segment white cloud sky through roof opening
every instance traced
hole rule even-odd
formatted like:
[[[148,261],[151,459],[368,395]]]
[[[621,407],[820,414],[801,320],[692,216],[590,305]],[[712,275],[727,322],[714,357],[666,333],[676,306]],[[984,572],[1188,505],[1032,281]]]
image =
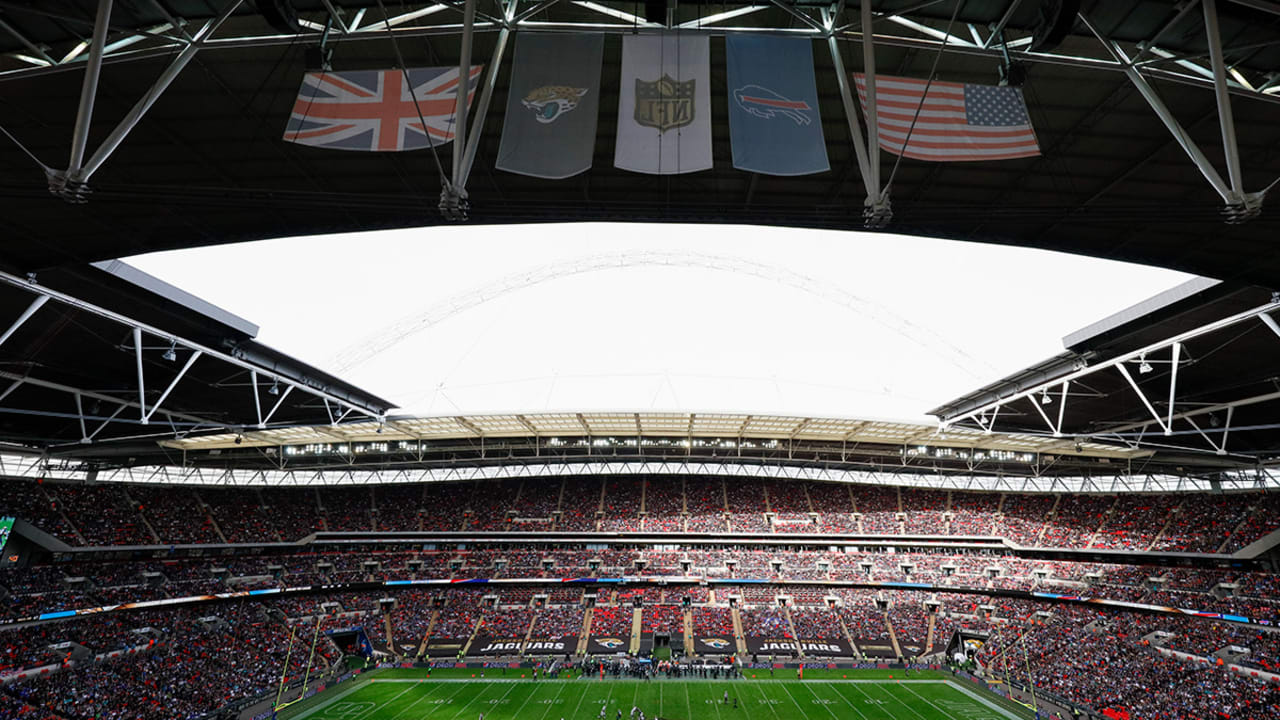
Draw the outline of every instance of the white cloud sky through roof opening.
[[[480,227],[455,226],[288,239],[168,252],[128,259],[129,263],[261,325],[259,340],[332,372],[419,414],[610,410],[728,411],[925,420],[925,410],[1059,351],[1063,335],[1189,278],[1172,271],[1042,251],[884,234],[728,226],[566,224]]]

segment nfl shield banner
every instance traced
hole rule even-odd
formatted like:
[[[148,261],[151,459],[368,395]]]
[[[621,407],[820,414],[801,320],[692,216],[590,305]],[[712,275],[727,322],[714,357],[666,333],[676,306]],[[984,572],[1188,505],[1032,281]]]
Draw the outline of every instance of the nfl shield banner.
[[[455,67],[419,68],[339,72],[310,72],[305,75],[284,134],[285,141],[325,148],[355,151],[406,151],[441,145],[453,140],[459,71]],[[483,66],[472,66],[469,72],[467,102],[471,103]]]
[[[568,178],[591,168],[596,135],[604,35],[594,34],[530,34],[519,35],[496,167],[509,172],[550,179]]]
[[[829,168],[814,76],[811,40],[806,39],[729,34],[726,39],[729,122],[734,168],[769,175],[792,176],[826,172]]]
[[[677,174],[706,170],[712,168],[712,139],[709,83],[710,49],[708,37],[678,37],[674,35],[635,36],[626,35],[623,44],[617,137],[614,164],[621,169],[650,174]]]

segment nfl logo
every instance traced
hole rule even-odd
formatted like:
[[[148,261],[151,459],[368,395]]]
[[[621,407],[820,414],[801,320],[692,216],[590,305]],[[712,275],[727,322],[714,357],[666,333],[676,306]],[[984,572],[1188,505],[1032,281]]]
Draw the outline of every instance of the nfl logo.
[[[694,120],[694,96],[695,80],[679,82],[664,74],[659,80],[651,82],[636,80],[635,89],[635,104],[634,119],[641,126],[657,128],[660,132],[689,125]]]

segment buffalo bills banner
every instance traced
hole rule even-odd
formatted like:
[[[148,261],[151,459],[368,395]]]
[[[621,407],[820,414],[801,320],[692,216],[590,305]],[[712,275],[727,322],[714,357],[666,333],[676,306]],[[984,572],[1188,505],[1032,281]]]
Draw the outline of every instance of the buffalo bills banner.
[[[734,168],[768,175],[791,176],[818,173],[830,170],[820,115],[814,74],[811,41],[807,39],[729,34],[726,39],[729,124]]]
[[[603,45],[603,34],[537,34],[519,35],[496,167],[509,172],[549,179],[568,178],[590,169],[596,137]]]
[[[731,637],[727,636],[698,637],[694,639],[694,650],[696,654],[703,655],[723,655],[736,653],[736,645]]]
[[[614,165],[621,169],[650,174],[673,174],[694,172],[713,168],[710,93],[710,49],[708,36],[682,36],[671,34],[646,36],[626,35],[623,40],[618,122]]]
[[[630,638],[614,636],[590,636],[588,641],[587,652],[594,655],[621,653],[625,653],[629,650]]]
[[[746,638],[748,652],[759,655],[795,655],[797,651],[796,643],[793,639],[777,638]]]

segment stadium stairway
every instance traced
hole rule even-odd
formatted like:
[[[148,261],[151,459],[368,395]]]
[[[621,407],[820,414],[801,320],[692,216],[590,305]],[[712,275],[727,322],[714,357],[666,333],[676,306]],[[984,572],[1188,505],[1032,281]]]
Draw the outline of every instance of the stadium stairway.
[[[642,608],[634,608],[633,611],[631,632],[629,646],[629,652],[633,654],[638,653],[640,648],[640,639],[642,627]]]
[[[523,655],[525,649],[529,641],[532,636],[532,632],[539,616],[539,612],[535,612],[532,616],[521,644],[521,654]]]
[[[791,638],[795,641],[798,657],[804,658],[804,653],[797,634],[791,612],[790,606],[783,606],[783,614],[786,620],[789,630]]]
[[[1055,517],[1063,495],[1059,493],[1054,495],[1054,503],[1041,519],[1041,527],[1038,532],[1035,539],[1034,545],[1039,546],[1045,533],[1049,527],[1049,523],[1044,521],[1051,517]]]
[[[1103,517],[1098,526],[1089,537],[1083,547],[1094,547],[1094,544],[1100,535],[1106,530],[1107,526],[1113,517],[1121,496],[1116,495],[1108,509],[1103,513]]]
[[[426,650],[429,638],[431,637],[435,625],[439,617],[439,610],[432,610],[431,615],[429,619],[428,624],[420,643],[419,642],[417,657],[422,657]]]
[[[896,633],[890,621],[887,612],[884,619],[889,635],[890,641],[896,656],[900,658],[904,656],[896,636]]]
[[[589,642],[593,622],[594,608],[587,608],[584,613],[584,618],[581,633],[580,631],[576,653],[579,655],[585,655]]]
[[[843,636],[849,644],[856,656],[861,656],[862,652],[855,642],[842,617],[837,612],[836,619],[840,626]]]
[[[748,653],[745,643],[745,637],[738,607],[731,607],[731,617],[734,630],[736,648],[738,653],[744,656]]]
[[[1164,524],[1148,545],[1142,550],[1147,551],[1151,551],[1163,537],[1181,513],[1186,500],[1180,500],[1178,504],[1169,513]]]
[[[466,656],[469,652],[469,650],[476,636],[479,629],[485,620],[483,614],[475,623],[461,652],[461,656]]]
[[[682,616],[683,641],[687,653],[694,648],[692,624],[692,613],[691,609],[684,609]]]

